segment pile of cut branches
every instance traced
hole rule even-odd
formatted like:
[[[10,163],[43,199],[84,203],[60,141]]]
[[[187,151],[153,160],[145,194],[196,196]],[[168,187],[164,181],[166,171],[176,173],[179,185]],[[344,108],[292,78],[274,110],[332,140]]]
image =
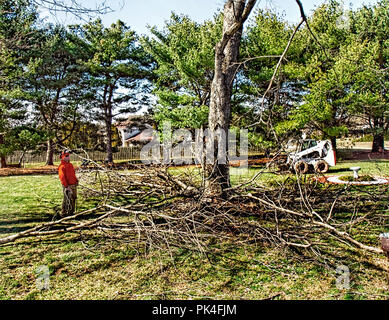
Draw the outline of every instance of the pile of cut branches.
[[[201,179],[193,174],[181,175],[172,175],[166,167],[134,170],[125,172],[111,170],[97,166],[94,170],[85,171],[80,178],[81,192],[85,199],[100,199],[99,205],[92,209],[56,221],[52,221],[1,239],[0,245],[25,237],[54,235],[83,230],[95,230],[106,237],[138,246],[167,250],[178,247],[201,252],[207,254],[222,251],[221,243],[234,244],[238,249],[242,244],[253,243],[274,246],[308,252],[323,262],[326,258],[323,253],[333,239],[338,243],[367,253],[382,254],[382,249],[378,245],[378,233],[376,243],[369,243],[371,236],[364,239],[363,235],[356,233],[360,226],[373,225],[375,230],[386,230],[388,216],[383,207],[388,197],[387,186],[381,188],[381,193],[353,189],[353,187],[328,186],[324,187],[315,180],[308,180],[303,177],[290,178],[272,187],[262,186],[255,177],[252,181],[229,189],[227,198],[203,198]]]

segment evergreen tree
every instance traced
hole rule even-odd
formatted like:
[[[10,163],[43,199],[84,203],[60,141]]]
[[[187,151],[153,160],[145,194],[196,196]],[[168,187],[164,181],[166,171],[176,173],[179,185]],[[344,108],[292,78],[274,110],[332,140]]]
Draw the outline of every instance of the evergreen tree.
[[[12,128],[20,124],[19,122],[25,118],[26,108],[22,103],[14,99],[20,94],[20,79],[24,72],[23,67],[28,61],[31,49],[36,45],[36,39],[34,31],[37,18],[36,8],[30,5],[29,1],[21,0],[1,0],[0,3],[0,160],[0,167],[6,167],[5,157],[15,149],[15,145],[9,141]]]
[[[150,74],[151,62],[150,58],[139,44],[137,34],[133,31],[120,20],[108,27],[104,27],[100,19],[81,26],[76,26],[72,27],[73,33],[78,34],[83,41],[88,54],[88,58],[84,65],[87,69],[88,75],[88,84],[89,92],[94,98],[94,107],[95,119],[104,122],[106,133],[106,148],[107,156],[106,161],[112,164],[113,160],[112,140],[113,132],[113,119],[123,114],[135,112],[141,107],[149,103],[147,78]]]
[[[45,29],[40,30],[40,46],[33,53],[33,58],[31,58],[26,68],[26,72],[24,78],[24,91],[21,98],[33,107],[33,114],[41,127],[46,133],[47,139],[47,150],[46,165],[53,165],[53,158],[56,148],[60,145],[74,133],[76,121],[80,117],[81,107],[85,107],[86,99],[84,76],[85,74],[83,66],[81,62],[85,53],[79,45],[76,38],[68,33],[64,27],[58,26],[46,26]]]

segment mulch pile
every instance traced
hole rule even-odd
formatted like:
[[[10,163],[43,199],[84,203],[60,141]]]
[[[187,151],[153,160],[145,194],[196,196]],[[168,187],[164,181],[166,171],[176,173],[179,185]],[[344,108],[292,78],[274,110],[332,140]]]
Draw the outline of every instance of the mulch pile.
[[[53,174],[58,172],[58,166],[41,166],[43,167],[29,168],[20,168],[14,167],[0,168],[0,176],[6,176],[25,175],[36,175],[49,174]]]

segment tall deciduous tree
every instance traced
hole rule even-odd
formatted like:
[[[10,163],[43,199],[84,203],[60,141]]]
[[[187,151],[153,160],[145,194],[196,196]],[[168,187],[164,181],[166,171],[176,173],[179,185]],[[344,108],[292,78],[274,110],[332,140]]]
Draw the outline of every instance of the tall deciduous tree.
[[[215,53],[215,74],[212,82],[209,119],[209,125],[210,135],[209,140],[213,142],[213,147],[211,151],[213,153],[214,163],[206,166],[205,187],[205,196],[219,195],[223,195],[230,185],[229,166],[227,154],[228,154],[228,139],[226,138],[230,126],[231,110],[231,99],[233,83],[236,76],[239,64],[238,65],[239,50],[242,37],[243,25],[255,5],[256,0],[227,0],[224,7],[223,26],[223,30],[221,39],[216,46]],[[307,20],[300,0],[296,0],[302,16],[302,21],[298,26],[296,30]],[[227,159],[227,163],[218,161],[217,158]],[[284,48],[287,51],[289,47]],[[293,40],[292,36],[290,42]]]
[[[228,161],[223,160],[227,159],[228,145],[228,139],[226,139],[230,125],[231,109],[231,98],[234,80],[237,72],[240,43],[242,38],[243,26],[255,4],[257,0],[228,0],[225,4],[223,14],[223,29],[221,39],[217,44],[215,50],[215,72],[211,87],[209,122],[208,126],[210,134],[209,139],[213,145],[213,152],[214,164],[206,164],[205,193],[207,196],[218,195],[222,195],[226,189],[230,186],[229,166]]]

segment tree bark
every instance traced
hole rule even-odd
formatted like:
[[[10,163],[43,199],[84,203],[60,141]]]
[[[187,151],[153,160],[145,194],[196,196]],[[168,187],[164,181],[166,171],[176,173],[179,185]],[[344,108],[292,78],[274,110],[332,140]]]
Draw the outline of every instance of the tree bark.
[[[216,45],[215,60],[215,72],[211,88],[209,119],[209,130],[208,143],[214,145],[210,149],[207,159],[207,164],[205,170],[205,179],[204,183],[206,196],[219,196],[224,194],[224,190],[230,187],[230,179],[228,157],[228,132],[230,123],[231,109],[231,99],[233,84],[238,66],[238,59],[243,27],[244,23],[255,4],[257,0],[249,0],[247,4],[245,0],[228,0],[224,7],[224,12],[223,33],[221,41]],[[212,153],[211,157],[208,156]]]
[[[21,156],[20,156],[18,164],[21,169],[22,165],[26,152],[27,151],[23,150]]]
[[[113,163],[113,159],[112,142],[112,112],[111,107],[107,112],[105,119],[106,131],[106,162],[109,163]]]
[[[106,150],[107,154],[105,160],[108,163],[113,163],[112,144],[112,106],[109,101],[112,97],[112,89],[109,93],[109,95],[108,102],[105,102],[104,111],[105,131],[107,136],[106,137]]]
[[[53,157],[54,155],[54,143],[52,139],[49,139],[47,142],[47,146],[46,161],[46,165],[54,165]]]
[[[112,116],[113,109],[112,104],[113,94],[114,96],[115,83],[109,83],[111,84],[106,84],[104,88],[103,99],[103,105],[102,105],[104,112],[104,118],[106,129],[106,161],[108,164],[113,163],[112,140],[112,126],[113,114]],[[111,78],[110,81],[112,80]]]
[[[4,155],[1,155],[0,158],[0,168],[6,168],[7,164],[6,166],[6,159]],[[0,134],[0,145],[3,144],[4,144],[4,138],[2,134]]]
[[[7,166],[6,162],[6,158],[3,156],[1,156],[0,159],[0,168],[6,168]]]
[[[378,133],[380,134],[374,134],[373,137],[373,141],[372,148],[371,152],[373,153],[382,152],[384,151],[384,134],[382,133]]]

